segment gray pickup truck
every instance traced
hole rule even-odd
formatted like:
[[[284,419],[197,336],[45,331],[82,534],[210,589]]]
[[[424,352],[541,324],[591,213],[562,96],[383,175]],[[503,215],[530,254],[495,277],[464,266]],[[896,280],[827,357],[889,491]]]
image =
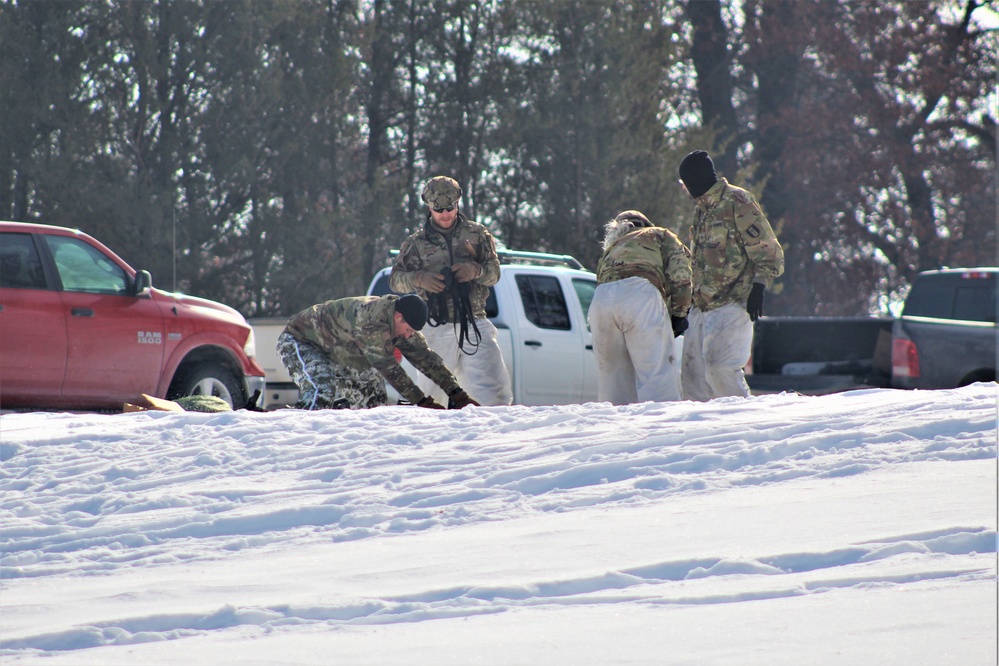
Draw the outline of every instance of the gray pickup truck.
[[[892,386],[899,388],[937,389],[958,387],[976,382],[995,381],[997,343],[996,312],[997,296],[996,285],[998,268],[948,269],[922,272],[916,279],[904,304],[902,316],[894,322],[892,341]]]

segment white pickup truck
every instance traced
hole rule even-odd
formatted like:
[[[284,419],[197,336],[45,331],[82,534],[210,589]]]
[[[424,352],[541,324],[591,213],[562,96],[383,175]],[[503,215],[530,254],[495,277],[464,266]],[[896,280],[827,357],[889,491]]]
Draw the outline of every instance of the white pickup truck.
[[[545,405],[583,403],[597,400],[596,364],[587,320],[587,313],[596,285],[596,275],[587,271],[571,256],[500,250],[501,278],[491,290],[487,305],[487,314],[498,330],[499,342],[512,383],[515,405]],[[260,362],[268,376],[264,406],[271,409],[293,403],[298,393],[272,347],[286,320],[268,318],[250,320],[256,335]],[[374,275],[368,289],[369,296],[392,293],[388,285],[391,268],[386,267]],[[413,378],[418,372],[403,358],[403,366]],[[397,401],[400,396],[389,386],[390,401]]]
[[[595,274],[584,270],[577,260],[569,256],[499,250],[501,277],[490,293],[486,306],[486,314],[498,330],[498,340],[511,379],[515,404],[528,405],[568,404],[595,401],[597,397],[596,365],[587,318],[588,309],[597,283]],[[384,268],[374,276],[368,290],[368,295],[383,295],[391,292],[388,284],[391,268]],[[402,365],[412,377],[416,370],[404,360]],[[396,397],[390,387],[390,397]]]

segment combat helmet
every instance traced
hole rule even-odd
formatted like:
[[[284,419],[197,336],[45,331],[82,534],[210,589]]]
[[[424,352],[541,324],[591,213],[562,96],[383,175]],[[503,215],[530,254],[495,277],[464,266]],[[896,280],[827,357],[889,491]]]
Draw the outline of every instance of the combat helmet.
[[[620,222],[629,222],[636,228],[652,227],[653,225],[649,219],[641,212],[637,210],[628,210],[620,213],[615,217],[615,221]]]
[[[433,208],[448,208],[454,206],[458,201],[462,195],[462,191],[456,180],[445,176],[436,176],[429,180],[426,184],[422,193],[422,200],[429,206]]]

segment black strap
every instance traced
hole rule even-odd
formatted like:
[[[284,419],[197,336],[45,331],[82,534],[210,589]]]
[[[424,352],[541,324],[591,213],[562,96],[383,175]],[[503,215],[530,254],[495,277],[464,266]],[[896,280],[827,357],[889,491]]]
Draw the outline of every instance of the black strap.
[[[428,293],[428,314],[427,323],[432,327],[436,327],[447,323],[449,314],[447,305],[446,294],[447,290],[437,293]]]
[[[454,253],[451,241],[453,236],[437,231],[438,235],[443,239],[448,252],[450,263],[440,271],[444,278],[445,288],[441,293],[428,295],[428,324],[433,328],[447,323],[449,315],[447,298],[450,298],[456,319],[454,323],[459,350],[468,355],[473,355],[477,350],[482,337],[475,322],[474,314],[470,301],[470,285],[466,283],[459,283],[453,275],[450,266],[454,264]],[[430,240],[431,222],[432,216],[428,213],[425,228],[427,240]],[[473,343],[469,332],[469,322],[476,338]],[[470,353],[464,347],[466,342],[474,349]],[[461,218],[459,213],[457,225]]]
[[[455,280],[452,296],[457,315],[459,329],[456,333],[459,348],[464,354],[472,355],[476,352],[481,342],[482,337],[475,320],[470,300],[470,285],[466,283],[459,283]],[[465,351],[464,346],[466,342],[473,348],[471,352]],[[476,340],[473,342],[469,333],[469,323]]]
[[[442,292],[428,295],[428,323],[432,328],[448,323],[449,314],[448,299],[455,313],[454,327],[459,349],[467,355],[473,355],[477,350],[482,337],[475,321],[473,309],[470,300],[470,284],[457,282],[449,266],[441,270],[444,276],[445,288]],[[465,348],[466,342],[473,350],[469,352]],[[474,332],[474,341],[471,339]]]

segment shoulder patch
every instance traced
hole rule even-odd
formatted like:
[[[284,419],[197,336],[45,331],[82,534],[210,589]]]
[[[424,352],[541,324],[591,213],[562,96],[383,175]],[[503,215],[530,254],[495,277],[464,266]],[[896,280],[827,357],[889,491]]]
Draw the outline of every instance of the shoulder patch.
[[[750,203],[752,199],[748,192],[738,189],[733,188],[731,191],[732,198],[741,203]]]
[[[751,224],[745,231],[746,235],[752,238],[759,238],[761,234],[761,229],[755,224]]]

